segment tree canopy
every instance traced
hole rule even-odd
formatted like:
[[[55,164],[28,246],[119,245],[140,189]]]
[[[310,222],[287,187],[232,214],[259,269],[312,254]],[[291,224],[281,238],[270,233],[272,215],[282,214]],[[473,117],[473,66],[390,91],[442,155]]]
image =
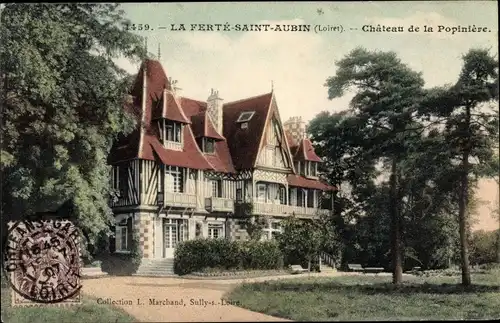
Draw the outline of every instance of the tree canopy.
[[[123,25],[127,22],[118,4],[96,4],[70,3],[66,4],[6,4],[1,13],[0,36],[0,60],[2,65],[0,76],[2,91],[1,103],[3,107],[1,161],[3,199],[2,208],[6,217],[19,217],[36,212],[52,211],[68,201],[73,205],[72,216],[92,241],[107,226],[112,212],[108,206],[110,169],[107,165],[107,156],[113,141],[118,135],[132,130],[133,122],[125,113],[122,107],[127,84],[126,72],[117,66],[113,59],[124,57],[134,60],[142,59],[146,54],[140,37],[124,30]]]

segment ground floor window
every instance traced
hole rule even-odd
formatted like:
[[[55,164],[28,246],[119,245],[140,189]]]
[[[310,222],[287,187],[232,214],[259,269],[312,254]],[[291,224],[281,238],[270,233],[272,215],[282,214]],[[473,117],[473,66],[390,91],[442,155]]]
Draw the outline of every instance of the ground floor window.
[[[117,227],[117,231],[116,240],[117,246],[116,250],[119,251],[127,251],[128,249],[128,230],[127,226],[119,226]]]
[[[223,224],[215,223],[211,223],[213,224],[208,224],[208,235],[210,239],[214,239],[223,238],[224,236],[224,226]]]
[[[281,226],[279,222],[272,222],[270,227],[263,229],[264,235],[263,234],[265,240],[269,239],[269,234],[271,239],[275,239],[277,235],[281,232]]]

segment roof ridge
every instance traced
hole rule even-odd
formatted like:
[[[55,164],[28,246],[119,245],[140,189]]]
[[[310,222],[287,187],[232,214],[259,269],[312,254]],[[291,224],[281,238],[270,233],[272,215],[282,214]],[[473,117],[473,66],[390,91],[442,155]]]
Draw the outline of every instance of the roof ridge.
[[[273,93],[271,92],[263,94],[260,95],[257,95],[250,97],[234,101],[228,102],[223,104],[223,107],[226,107],[226,105],[231,105],[237,103],[244,102],[242,101],[247,101],[249,100],[254,99],[265,96]]]
[[[207,102],[205,101],[194,99],[182,96],[180,96],[178,97],[182,100],[183,99],[194,101],[199,103],[203,103],[206,104]]]

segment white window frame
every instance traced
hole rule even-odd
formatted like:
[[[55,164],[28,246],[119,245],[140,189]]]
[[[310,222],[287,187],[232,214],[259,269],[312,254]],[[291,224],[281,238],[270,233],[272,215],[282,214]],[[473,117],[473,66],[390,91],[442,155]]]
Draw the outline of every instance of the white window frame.
[[[278,221],[272,221],[269,226],[263,229],[263,236],[265,240],[274,239],[273,234],[273,233],[277,232],[281,233],[282,232],[282,228],[280,222]],[[274,229],[273,224],[277,224],[279,228],[275,228]]]
[[[183,168],[175,166],[165,166],[165,188],[166,192],[173,193],[183,193],[185,186],[185,173]]]
[[[267,193],[268,189],[266,184],[262,183],[258,183],[256,186],[256,197],[257,201],[262,202],[266,202],[267,197]],[[263,190],[261,189],[262,187],[263,189]],[[262,193],[264,194],[259,194]]]
[[[212,180],[211,183],[211,187],[212,197],[219,197],[219,193],[222,193],[220,192],[219,191],[219,180]]]
[[[125,225],[119,225],[121,226],[117,226],[118,230],[117,229],[118,233],[115,238],[118,243],[117,244],[116,252],[129,252],[128,247],[128,227]],[[122,240],[123,235],[123,231],[125,231],[125,245],[123,242],[123,238]]]
[[[180,143],[182,143],[182,124],[177,122],[172,121],[168,121],[168,123],[165,123],[165,141]]]
[[[242,112],[236,122],[239,123],[247,122],[251,120],[255,113],[255,111],[244,111],[246,112]]]
[[[223,223],[216,222],[218,223],[208,223],[208,238],[213,239],[220,239],[225,238],[225,234],[224,225]]]

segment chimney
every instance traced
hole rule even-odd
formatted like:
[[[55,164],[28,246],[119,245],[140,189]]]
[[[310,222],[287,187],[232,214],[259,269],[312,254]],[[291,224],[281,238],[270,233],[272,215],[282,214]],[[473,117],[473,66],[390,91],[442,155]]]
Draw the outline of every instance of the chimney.
[[[287,120],[283,125],[285,131],[287,131],[293,140],[294,141],[294,145],[298,145],[302,139],[306,138],[306,124],[299,115],[298,117],[292,117]]]
[[[207,111],[213,123],[215,128],[219,134],[223,134],[222,130],[223,122],[223,113],[222,109],[223,103],[223,99],[219,97],[218,91],[211,89],[211,93],[207,100]]]

